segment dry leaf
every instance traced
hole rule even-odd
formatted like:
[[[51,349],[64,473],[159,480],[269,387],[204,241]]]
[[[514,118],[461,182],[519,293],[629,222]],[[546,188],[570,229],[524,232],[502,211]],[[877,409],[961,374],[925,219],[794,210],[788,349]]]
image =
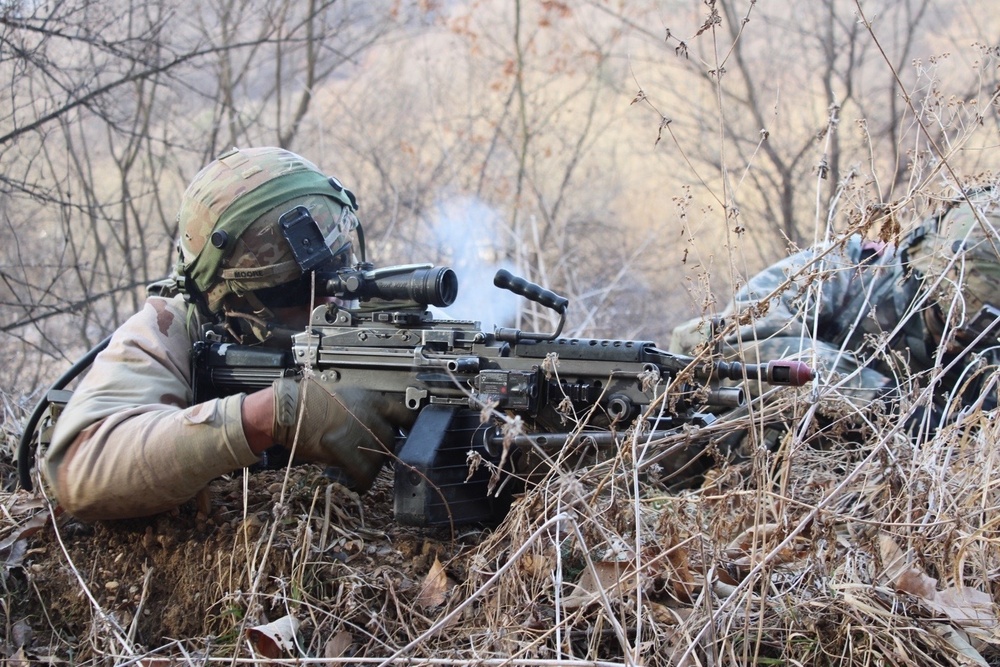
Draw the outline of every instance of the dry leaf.
[[[769,538],[781,538],[784,531],[780,525],[776,523],[769,523],[759,525],[751,526],[738,535],[727,547],[727,550],[735,550],[741,552],[749,552],[755,545],[759,550],[767,542]]]
[[[724,552],[731,561],[732,566],[727,583],[735,584],[742,580],[765,556],[770,555],[770,563],[774,565],[790,563],[801,560],[807,553],[800,538],[785,546],[777,552],[772,554],[772,549],[785,538],[786,529],[777,523],[768,523],[747,528],[728,544]]]
[[[0,557],[3,561],[3,566],[0,570],[0,580],[6,581],[7,571],[13,568],[20,567],[27,552],[27,540],[19,540],[7,545],[0,546]]]
[[[693,598],[696,591],[701,587],[702,583],[696,579],[695,574],[691,569],[689,556],[687,548],[683,546],[676,546],[671,543],[662,542],[662,551],[649,548],[643,550],[643,562],[647,564],[647,572],[654,579],[661,579],[669,585],[676,599],[683,602],[690,602]],[[666,562],[658,556],[666,551]]]
[[[882,532],[879,536],[879,547],[883,565],[883,570],[884,582],[894,585],[899,576],[909,568],[902,550],[891,536]]]
[[[282,657],[283,652],[287,656],[296,656],[296,635],[299,625],[299,621],[291,615],[287,615],[271,623],[247,629],[247,635],[256,652],[267,658],[274,659]]]
[[[682,656],[690,645],[690,638],[688,634],[677,629],[678,625],[691,616],[689,609],[672,609],[658,603],[650,602],[648,604],[652,617],[658,625],[657,632],[659,639],[665,644],[671,659],[670,664],[676,667],[695,667],[698,663],[693,654],[682,660]]]
[[[23,646],[17,650],[15,654],[10,656],[5,664],[11,667],[30,667],[31,662],[26,655]]]
[[[584,569],[579,581],[574,586],[571,593],[564,598],[563,606],[569,609],[577,608],[588,605],[599,598],[602,591],[611,598],[616,598],[620,596],[618,589],[625,564],[618,561],[599,561],[594,563],[593,572],[589,567]]]
[[[979,665],[981,667],[989,667],[989,664],[977,650],[970,644],[965,636],[959,631],[948,625],[940,624],[932,624],[931,630],[936,634],[954,647],[957,652],[969,660],[971,664]]]
[[[517,567],[520,573],[528,577],[546,577],[552,571],[552,565],[550,560],[540,555],[528,553],[522,556],[517,563]]]
[[[49,514],[37,514],[23,524],[19,525],[12,533],[0,543],[0,554],[7,552],[13,553],[17,550],[14,545],[32,536],[47,525],[49,518]],[[18,565],[18,563],[8,565]]]
[[[648,602],[647,605],[654,621],[658,624],[667,627],[677,626],[682,620],[690,615],[689,609],[673,609],[657,602]]]
[[[10,631],[10,635],[15,647],[22,648],[31,644],[32,637],[33,633],[31,628],[26,619],[22,619],[12,624]]]
[[[448,589],[448,581],[446,573],[438,558],[435,555],[435,559],[423,583],[414,603],[425,609],[436,607],[444,603],[445,599],[445,595]]]
[[[726,582],[720,579],[712,582],[712,589],[715,594],[722,599],[726,599],[735,594],[737,590],[737,586]]]
[[[687,549],[675,549],[668,556],[668,560],[677,578],[670,581],[675,596],[678,600],[683,601],[690,602],[694,592],[701,586],[696,580],[691,570]]]
[[[324,658],[338,658],[347,656],[353,642],[353,636],[348,632],[342,630],[326,642],[324,649]]]
[[[996,643],[1000,638],[1000,629],[994,609],[993,598],[988,594],[977,589],[952,587],[936,593],[933,599],[928,600],[928,605],[978,638]]]
[[[899,592],[907,593],[928,600],[932,600],[936,595],[936,590],[937,580],[928,576],[920,570],[911,567],[900,574],[894,583],[895,589]]]
[[[713,570],[718,582],[732,588],[738,585],[741,582],[731,574],[726,567],[719,567]]]
[[[979,638],[996,642],[1000,636],[992,596],[976,589],[952,587],[941,591],[937,590],[937,580],[914,567],[905,565],[903,552],[890,536],[882,535],[879,541],[886,575],[896,591],[916,596],[929,609],[967,630]]]
[[[32,514],[42,510],[46,509],[47,505],[45,499],[21,490],[9,496],[11,501],[7,508],[7,512],[14,517],[19,517],[26,514]]]

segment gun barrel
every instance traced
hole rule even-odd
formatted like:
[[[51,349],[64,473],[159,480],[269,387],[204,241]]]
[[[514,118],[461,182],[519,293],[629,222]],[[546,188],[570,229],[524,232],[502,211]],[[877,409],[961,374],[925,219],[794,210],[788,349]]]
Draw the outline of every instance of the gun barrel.
[[[746,395],[742,387],[722,387],[710,391],[707,398],[706,403],[713,406],[737,408],[746,404]]]
[[[760,364],[744,364],[740,362],[718,362],[713,365],[713,374],[722,379],[741,381],[745,378],[759,380],[773,385],[802,386],[813,380],[814,374],[812,368],[803,362],[791,360],[779,360]]]
[[[765,365],[766,369],[764,375],[766,381],[772,384],[795,386],[802,386],[813,380],[815,375],[813,369],[803,362],[797,361],[778,360],[769,362]]]

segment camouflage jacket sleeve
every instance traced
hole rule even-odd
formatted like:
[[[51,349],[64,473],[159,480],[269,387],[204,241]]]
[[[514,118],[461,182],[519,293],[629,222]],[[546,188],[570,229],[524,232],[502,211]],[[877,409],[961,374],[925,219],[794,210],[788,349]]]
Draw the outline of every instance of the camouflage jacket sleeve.
[[[192,498],[214,477],[257,462],[243,431],[241,416],[242,394],[193,405],[190,371],[192,340],[186,316],[186,306],[180,298],[149,297],[142,310],[120,327],[77,388],[57,422],[52,442],[41,466],[48,485],[66,511],[84,520],[145,516],[168,510]]]
[[[740,290],[722,314],[724,320],[739,319],[740,326],[724,340],[723,351],[725,356],[755,363],[776,359],[801,359],[823,371],[835,371],[843,382],[842,386],[859,395],[870,394],[889,383],[889,378],[870,368],[865,367],[849,346],[841,345],[846,330],[859,325],[870,309],[870,302],[863,298],[871,280],[892,280],[893,252],[872,255],[864,271],[857,270],[863,254],[861,237],[852,237],[839,246],[822,246],[799,252],[775,264],[756,275]],[[674,330],[670,349],[691,355],[699,343],[707,340],[705,323],[703,319],[689,321]]]

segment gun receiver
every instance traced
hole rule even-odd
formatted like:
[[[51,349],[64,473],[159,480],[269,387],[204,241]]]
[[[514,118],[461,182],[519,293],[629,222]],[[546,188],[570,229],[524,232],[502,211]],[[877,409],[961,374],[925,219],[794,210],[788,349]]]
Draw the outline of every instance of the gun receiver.
[[[552,334],[498,328],[492,333],[482,331],[478,322],[434,318],[426,307],[453,303],[459,284],[452,270],[423,264],[376,270],[369,268],[317,275],[318,292],[361,302],[352,309],[331,303],[314,308],[307,330],[293,336],[290,349],[249,348],[220,342],[201,343],[196,349],[196,400],[266,387],[276,379],[311,367],[315,377],[333,392],[340,386],[359,386],[394,397],[419,414],[412,429],[398,440],[395,454],[394,509],[398,522],[414,525],[496,521],[506,512],[506,502],[495,493],[498,465],[514,482],[528,480],[543,460],[568,446],[606,454],[618,446],[625,431],[641,423],[656,437],[686,424],[704,424],[714,419],[708,409],[741,407],[746,401],[742,387],[712,387],[711,381],[755,379],[775,384],[801,385],[813,378],[811,368],[799,362],[777,361],[756,365],[722,362],[703,363],[659,349],[653,342],[560,337],[569,300],[504,271],[497,272],[495,284],[560,313],[560,323]],[[522,432],[505,434],[503,416],[520,418]],[[469,457],[494,464],[470,469]],[[487,408],[494,417],[487,423],[480,422]]]

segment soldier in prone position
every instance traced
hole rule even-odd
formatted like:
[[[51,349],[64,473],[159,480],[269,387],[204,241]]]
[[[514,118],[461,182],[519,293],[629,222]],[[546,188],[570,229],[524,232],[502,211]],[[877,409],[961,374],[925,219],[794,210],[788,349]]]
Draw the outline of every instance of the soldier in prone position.
[[[982,188],[948,201],[939,214],[917,226],[899,246],[865,242],[857,234],[838,245],[830,244],[798,252],[756,275],[737,293],[722,315],[723,319],[746,316],[749,320],[720,340],[723,354],[753,362],[754,358],[799,358],[839,378],[839,390],[861,404],[879,398],[897,399],[911,388],[928,386],[943,368],[935,386],[933,403],[911,413],[910,432],[915,435],[918,427],[926,437],[947,415],[950,400],[961,407],[976,404],[986,409],[996,407],[996,388],[991,382],[1000,360],[1000,188]],[[709,339],[705,318],[696,318],[674,329],[670,351],[691,354]]]
[[[40,467],[47,484],[65,510],[83,521],[135,517],[167,511],[193,498],[212,478],[254,464],[273,444],[294,451],[295,459],[339,467],[361,492],[369,488],[392,447],[395,431],[413,420],[411,411],[372,392],[349,388],[332,393],[309,378],[282,378],[266,389],[193,403],[192,352],[194,342],[210,334],[217,340],[288,347],[292,332],[301,331],[309,318],[311,270],[334,270],[354,262],[353,234],[359,226],[355,196],[305,158],[280,148],[254,148],[228,151],[199,172],[182,197],[179,215],[179,258],[171,288],[149,296],[143,308],[120,327],[79,384],[57,422],[53,438]],[[292,226],[280,224],[286,213],[304,208],[307,233],[299,238]],[[302,239],[322,240],[310,245]]]

